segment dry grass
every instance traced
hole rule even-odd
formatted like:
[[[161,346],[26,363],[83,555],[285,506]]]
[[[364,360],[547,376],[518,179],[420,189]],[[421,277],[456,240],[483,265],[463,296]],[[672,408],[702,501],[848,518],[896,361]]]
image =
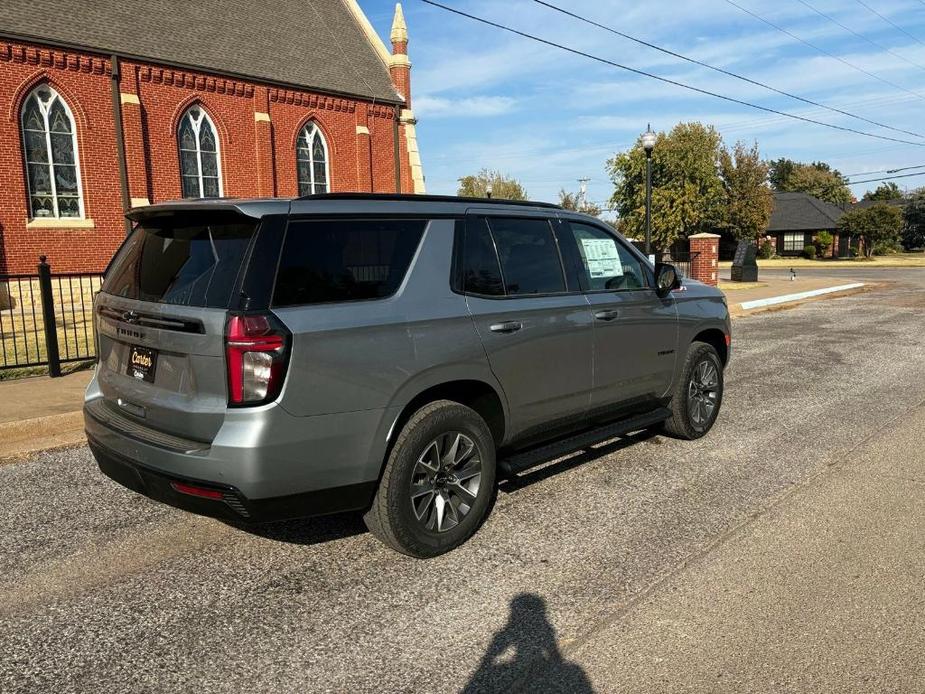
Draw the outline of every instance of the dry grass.
[[[47,360],[40,293],[37,279],[23,279],[0,283],[0,369]],[[65,278],[53,277],[52,284],[59,352],[61,359],[80,357],[92,358],[95,353],[95,341],[92,324],[92,303],[94,294],[99,290],[101,281],[99,277]]]
[[[722,281],[718,283],[718,288],[724,292],[740,290],[744,290],[761,288],[769,286],[765,283],[757,282],[742,282]]]
[[[874,267],[892,267],[896,268],[925,267],[925,252],[917,252],[915,253],[900,253],[882,256],[875,256],[871,259],[860,258],[854,259],[829,259],[811,260],[804,258],[787,258],[761,259],[757,260],[759,268],[809,268],[844,269]],[[724,261],[719,263],[720,268],[731,267],[731,262]]]

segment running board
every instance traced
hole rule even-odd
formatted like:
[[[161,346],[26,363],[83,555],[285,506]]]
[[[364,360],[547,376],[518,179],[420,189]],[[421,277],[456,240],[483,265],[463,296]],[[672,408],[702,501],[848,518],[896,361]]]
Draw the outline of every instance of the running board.
[[[531,468],[571,453],[613,438],[648,428],[665,421],[672,416],[671,410],[665,407],[661,408],[576,434],[560,440],[508,456],[498,462],[498,469],[502,476],[510,477]]]

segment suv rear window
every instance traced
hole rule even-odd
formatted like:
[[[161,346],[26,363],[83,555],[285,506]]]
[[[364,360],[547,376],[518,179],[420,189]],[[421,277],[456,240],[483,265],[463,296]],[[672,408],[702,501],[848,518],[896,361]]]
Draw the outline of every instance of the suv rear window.
[[[377,299],[390,296],[396,292],[404,277],[424,232],[427,220],[306,220],[291,222],[287,231],[278,272],[273,306],[286,306]]]
[[[168,304],[215,308],[228,307],[235,284],[257,226],[257,222],[237,215],[210,214],[207,221],[200,217],[181,216],[158,218],[140,223],[115,257],[102,287],[102,292],[133,299]]]

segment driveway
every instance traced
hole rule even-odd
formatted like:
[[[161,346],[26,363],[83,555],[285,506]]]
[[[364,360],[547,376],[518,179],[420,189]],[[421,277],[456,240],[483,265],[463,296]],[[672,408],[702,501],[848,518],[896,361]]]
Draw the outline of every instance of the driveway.
[[[858,454],[871,442],[905,436],[904,424],[925,398],[925,271],[891,271],[897,282],[866,293],[736,320],[724,408],[711,435],[693,444],[656,437],[612,442],[504,484],[490,520],[471,542],[448,555],[425,563],[393,554],[374,541],[353,516],[268,526],[258,534],[165,508],[122,489],[99,475],[86,448],[50,452],[0,469],[0,691],[270,691],[503,691],[507,689],[589,691],[698,688],[695,677],[721,649],[687,652],[643,673],[627,659],[677,635],[665,626],[680,617],[671,608],[676,601],[712,629],[692,628],[690,634],[717,634],[724,621],[738,618],[743,633],[762,630],[779,575],[763,576],[746,540],[783,512],[829,517],[826,503],[853,504],[864,497],[842,486],[829,495],[811,493],[811,486],[861,464]],[[887,647],[849,690],[896,690],[909,684],[895,681]],[[762,590],[738,612],[725,612],[730,563],[739,559],[744,577]],[[884,625],[894,612],[872,611],[866,639],[894,637]],[[707,690],[736,689],[736,680],[721,678],[729,666],[718,660]],[[777,689],[800,688],[787,660],[781,658]],[[745,662],[763,663],[757,637],[739,647]],[[925,653],[925,637],[920,629],[899,646]],[[833,612],[849,608],[835,585],[828,604]],[[711,603],[697,603],[698,588],[711,589]],[[901,450],[883,447],[890,460],[901,463]],[[896,580],[921,581],[922,572],[900,575]],[[787,506],[797,489],[804,505]],[[810,632],[827,623],[807,620]]]

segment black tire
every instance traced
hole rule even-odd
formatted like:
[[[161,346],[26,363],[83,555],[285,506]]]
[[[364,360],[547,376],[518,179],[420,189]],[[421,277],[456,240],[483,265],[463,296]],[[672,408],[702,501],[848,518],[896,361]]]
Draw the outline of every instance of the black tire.
[[[700,438],[709,432],[715,422],[721,408],[723,393],[723,367],[722,362],[715,348],[707,343],[693,342],[688,349],[679,379],[674,388],[671,403],[672,417],[663,423],[662,432],[673,437],[690,440]],[[715,396],[711,398],[696,382],[701,368],[710,372],[711,367],[715,372]],[[712,401],[713,407],[705,417],[706,401]],[[692,402],[691,395],[699,392],[704,399],[699,401],[696,396]]]
[[[466,541],[477,531],[487,514],[495,491],[495,447],[492,435],[485,421],[473,410],[457,402],[442,400],[428,404],[416,412],[402,428],[388,457],[380,484],[371,507],[363,518],[371,533],[388,546],[402,553],[419,558],[433,557],[449,551]],[[448,469],[443,482],[434,482],[442,472],[437,472],[430,478],[427,466],[436,450],[436,459],[446,460],[456,434],[461,434],[458,446],[467,451],[469,439],[475,450],[460,475],[471,474],[476,455],[481,469],[477,482],[474,477],[467,478],[465,491],[459,488],[463,483]],[[456,523],[448,528],[437,529],[438,520],[448,525],[452,521],[451,510]],[[436,491],[429,498],[426,492],[416,492],[428,486]],[[436,496],[443,498],[438,515]],[[478,486],[474,494],[468,488]],[[412,493],[417,493],[416,501],[412,501]],[[448,449],[440,456],[441,448]]]

